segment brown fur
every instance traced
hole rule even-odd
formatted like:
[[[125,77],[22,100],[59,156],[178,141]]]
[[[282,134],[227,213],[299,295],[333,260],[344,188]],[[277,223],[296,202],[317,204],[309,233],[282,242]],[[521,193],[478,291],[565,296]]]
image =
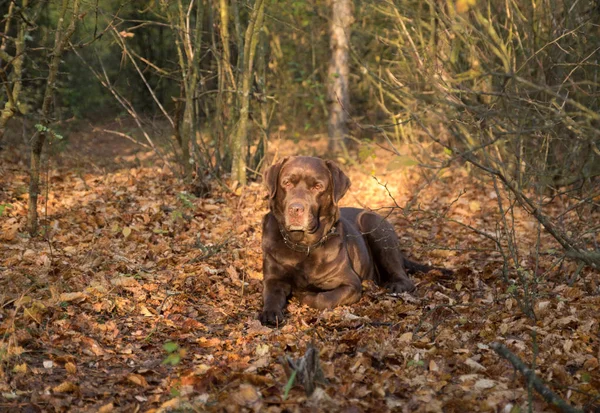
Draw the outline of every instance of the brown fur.
[[[322,309],[355,303],[361,298],[362,280],[370,279],[394,292],[412,291],[416,287],[407,275],[406,269],[426,271],[432,268],[405,260],[399,249],[399,240],[391,224],[374,212],[356,208],[338,208],[338,202],[350,187],[350,181],[335,163],[317,158],[300,156],[285,158],[272,166],[265,172],[265,182],[269,191],[270,211],[263,219],[263,288],[264,306],[259,318],[263,324],[275,324],[283,322],[283,311],[290,294],[295,293],[303,304]]]

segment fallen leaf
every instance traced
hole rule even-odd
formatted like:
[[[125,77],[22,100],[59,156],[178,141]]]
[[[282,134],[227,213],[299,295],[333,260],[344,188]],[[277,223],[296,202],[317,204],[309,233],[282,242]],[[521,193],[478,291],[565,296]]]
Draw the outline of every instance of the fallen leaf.
[[[147,381],[146,380],[143,375],[137,374],[132,374],[134,373],[127,375],[127,379],[131,382],[139,386],[143,387],[147,387],[148,385]]]
[[[51,390],[56,393],[71,393],[76,392],[79,390],[78,386],[71,382],[67,381],[66,381],[55,387]]]
[[[60,294],[60,301],[64,302],[68,302],[77,300],[84,299],[88,296],[83,292],[73,292],[71,293],[64,293]]]
[[[65,368],[69,374],[74,374],[77,372],[77,368],[75,364],[70,362],[68,362],[65,364]]]
[[[85,351],[84,352],[90,353],[96,356],[101,356],[105,354],[104,350],[101,347],[95,340],[89,337],[81,337],[80,340],[85,344],[87,348],[83,350]]]
[[[239,388],[238,392],[233,395],[234,400],[240,405],[244,406],[249,407],[253,405],[259,401],[261,396],[254,386],[247,384],[241,384]]]
[[[144,304],[140,304],[139,307],[140,313],[145,316],[148,317],[154,317],[154,314],[148,310],[148,309]]]
[[[18,364],[13,367],[13,372],[16,373],[26,373],[27,371],[27,364],[25,363],[21,363],[23,364]]]
[[[113,403],[109,403],[105,405],[104,405],[98,409],[98,413],[110,413],[114,410],[114,406]]]
[[[409,343],[411,342],[413,337],[413,333],[411,332],[406,332],[401,335],[398,340],[401,343]]]
[[[493,388],[496,384],[496,382],[492,380],[488,379],[480,379],[475,382],[474,387],[475,389],[480,390],[488,389]]]
[[[435,362],[434,360],[430,360],[429,365],[429,371],[436,372],[440,371],[438,366]]]
[[[255,352],[258,357],[263,356],[269,353],[270,348],[268,344],[260,343],[259,343],[256,348]]]
[[[470,358],[468,358],[465,360],[465,364],[475,371],[485,371],[486,369],[484,366],[474,360]]]
[[[475,200],[469,202],[469,208],[472,212],[476,212],[481,210],[481,204],[479,201]]]
[[[598,368],[599,364],[599,362],[597,358],[595,357],[593,357],[585,361],[583,365],[584,369],[589,370],[593,370]]]

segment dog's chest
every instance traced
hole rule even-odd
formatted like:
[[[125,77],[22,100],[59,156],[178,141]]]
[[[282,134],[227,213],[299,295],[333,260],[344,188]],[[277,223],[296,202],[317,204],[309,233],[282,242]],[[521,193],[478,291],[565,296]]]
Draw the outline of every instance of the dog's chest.
[[[325,290],[336,287],[339,282],[339,263],[347,260],[345,249],[334,246],[334,248],[325,249],[322,251],[317,250],[308,254],[298,254],[295,260],[287,263],[286,269],[294,287],[300,290],[313,290],[317,289]]]

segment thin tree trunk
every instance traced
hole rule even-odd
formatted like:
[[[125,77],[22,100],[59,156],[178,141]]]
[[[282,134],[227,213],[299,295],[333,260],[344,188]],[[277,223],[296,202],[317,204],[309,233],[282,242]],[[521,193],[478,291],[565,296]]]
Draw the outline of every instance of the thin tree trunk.
[[[12,60],[13,69],[9,80],[6,76],[5,72],[1,67],[2,75],[2,80],[5,84],[7,100],[0,114],[0,147],[3,140],[6,127],[9,121],[15,114],[20,113],[19,102],[20,95],[22,88],[22,75],[26,44],[25,45],[26,22],[20,19],[18,24],[17,35],[15,41],[15,54],[14,58],[5,52],[6,43],[6,39],[4,39],[1,50],[0,58],[7,61]],[[13,16],[14,8],[15,3],[11,2],[5,26],[5,33],[8,34]],[[21,13],[26,15],[28,6],[28,0],[23,0],[21,7]]]
[[[223,60],[220,58],[213,58],[216,65],[217,79],[217,92],[215,100],[215,107],[213,119],[211,127],[215,134],[216,141],[215,150],[215,173],[220,174],[221,169],[226,169],[223,164],[225,160],[225,128],[224,123],[220,117],[223,116],[224,97],[225,89],[224,85],[225,73],[223,66]],[[209,21],[208,28],[211,40],[213,50],[218,50],[217,39],[215,28],[215,14],[212,2],[208,2],[208,15]],[[208,112],[205,114],[208,116]]]
[[[192,29],[189,22],[189,15],[186,21],[183,17],[183,8],[180,9],[182,42],[186,52],[187,62],[183,61],[180,62],[185,90],[185,104],[183,124],[182,142],[186,145],[183,149],[184,157],[185,182],[191,181],[191,167],[189,145],[195,143],[196,127],[196,116],[194,96],[196,91],[199,79],[199,64],[201,53],[202,19],[203,19],[203,3],[199,0],[196,5],[195,28],[191,38]]]
[[[72,14],[69,26],[65,28],[65,20],[70,3],[70,0],[63,0],[56,29],[54,46],[52,51],[51,58],[49,65],[49,71],[43,100],[40,123],[45,127],[50,124],[50,117],[55,88],[62,54],[70,38],[74,33],[78,16],[79,0],[74,0],[72,6]],[[46,138],[47,130],[45,129],[39,131],[34,135],[31,148],[30,180],[29,191],[28,214],[27,224],[29,231],[32,236],[36,234],[38,225],[37,203],[39,192],[39,182],[41,166],[41,155]]]
[[[253,71],[253,62],[260,31],[262,28],[264,17],[264,0],[256,0],[250,18],[245,37],[244,46],[244,60],[242,76],[242,84],[240,110],[238,127],[233,144],[233,155],[232,178],[245,185],[247,181],[246,167],[248,142],[247,141],[249,109],[250,103],[250,92],[252,83]]]
[[[266,34],[263,30],[260,34],[258,49],[257,76],[257,80],[258,90],[260,94],[260,110],[261,124],[263,135],[258,146],[255,161],[252,167],[257,170],[268,151],[269,129],[268,108],[266,96],[267,95],[266,88],[267,58],[268,39]]]
[[[328,129],[329,133],[329,141],[328,146],[330,151],[335,152],[339,151],[344,144],[348,133],[347,125],[350,102],[348,85],[349,81],[349,50],[350,28],[353,21],[352,4],[351,0],[332,0],[332,16],[330,30],[330,38],[331,58],[328,77],[328,91],[330,103],[330,109]]]

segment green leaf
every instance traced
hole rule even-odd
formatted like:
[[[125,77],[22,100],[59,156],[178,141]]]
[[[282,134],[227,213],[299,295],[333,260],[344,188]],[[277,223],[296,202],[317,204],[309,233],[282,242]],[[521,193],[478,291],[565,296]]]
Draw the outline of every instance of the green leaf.
[[[388,171],[392,171],[405,167],[411,166],[418,165],[417,161],[407,156],[403,155],[399,156],[397,156],[388,163],[387,168]]]
[[[287,399],[289,392],[293,386],[296,378],[297,372],[298,371],[294,370],[293,371],[289,379],[284,388],[284,393],[283,398],[284,400]]]
[[[173,342],[166,342],[165,344],[164,342],[163,348],[165,351],[169,353],[173,353],[179,349],[179,345],[177,343]]]
[[[170,393],[171,397],[176,398],[174,397],[179,397],[181,393],[180,388],[179,388],[175,386],[171,388]]]
[[[586,372],[583,372],[581,375],[582,382],[585,383],[589,383],[591,381],[591,377],[590,373]]]
[[[10,204],[0,204],[0,217],[3,216],[5,210],[10,208],[13,206]]]
[[[181,360],[181,355],[178,353],[171,353],[163,360],[162,364],[170,365],[174,366],[178,364]]]
[[[423,360],[417,360],[419,361],[412,359],[414,360],[410,360],[407,364],[408,367],[414,366],[423,367],[425,363],[424,362]]]
[[[185,192],[181,192],[177,194],[180,201],[181,201],[185,208],[192,209],[194,206],[193,201],[197,199],[193,194],[189,194]]]
[[[453,153],[452,149],[446,147],[443,149],[445,154],[450,155],[454,154]]]

